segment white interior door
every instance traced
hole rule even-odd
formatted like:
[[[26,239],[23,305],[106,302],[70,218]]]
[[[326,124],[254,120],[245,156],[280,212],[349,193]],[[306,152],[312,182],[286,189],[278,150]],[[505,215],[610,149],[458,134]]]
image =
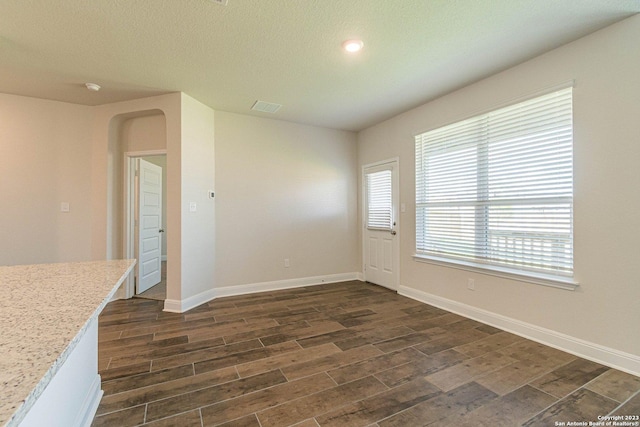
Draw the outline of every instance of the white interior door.
[[[399,237],[397,233],[399,228],[398,217],[398,165],[396,160],[365,167],[363,171],[364,201],[364,231],[363,235],[364,275],[366,281],[397,290],[399,280]]]
[[[136,290],[137,294],[141,293],[160,282],[161,278],[161,257],[162,221],[162,168],[142,159],[138,159],[138,189],[137,193],[138,201],[137,223],[138,237],[137,248],[138,254]]]

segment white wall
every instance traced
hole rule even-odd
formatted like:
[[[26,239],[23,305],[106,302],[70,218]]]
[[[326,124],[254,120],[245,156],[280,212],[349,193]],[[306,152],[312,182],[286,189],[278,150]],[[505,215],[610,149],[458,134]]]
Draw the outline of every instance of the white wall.
[[[357,159],[355,134],[347,132],[223,112],[216,112],[216,278],[216,284],[220,287],[360,271],[357,219]],[[284,258],[290,259],[290,268],[284,268]]]
[[[407,112],[359,133],[359,165],[395,156],[400,156],[401,202],[406,203],[407,209],[401,216],[401,285],[430,294],[555,331],[618,351],[640,356],[640,341],[638,337],[640,289],[640,173],[638,167],[640,156],[640,77],[640,56],[637,42],[640,38],[640,16],[635,16],[513,68]],[[575,79],[574,103],[575,209],[575,276],[581,285],[576,293],[417,262],[412,259],[415,248],[415,211],[414,134],[462,119],[506,102],[570,80]],[[469,277],[475,279],[476,291],[467,291],[466,284]]]
[[[0,265],[7,265],[86,260],[90,258],[91,242],[91,112],[90,107],[4,94],[0,94],[0,209]],[[60,212],[60,202],[67,202],[71,205],[68,213]]]

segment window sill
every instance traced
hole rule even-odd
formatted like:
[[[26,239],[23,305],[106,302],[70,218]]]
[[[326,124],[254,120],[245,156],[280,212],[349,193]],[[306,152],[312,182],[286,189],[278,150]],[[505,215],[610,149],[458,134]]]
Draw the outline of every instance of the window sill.
[[[473,262],[453,260],[431,256],[414,254],[412,258],[416,261],[421,262],[483,274],[529,283],[558,288],[571,291],[575,291],[579,284],[569,277],[565,278],[530,272],[518,272],[505,268],[474,263]]]

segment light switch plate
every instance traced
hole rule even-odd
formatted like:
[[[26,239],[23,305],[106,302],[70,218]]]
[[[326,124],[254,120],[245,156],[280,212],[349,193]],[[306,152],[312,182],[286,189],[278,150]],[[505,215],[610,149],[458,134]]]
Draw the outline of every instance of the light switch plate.
[[[69,202],[61,202],[60,209],[61,212],[66,213],[70,212],[70,206]]]

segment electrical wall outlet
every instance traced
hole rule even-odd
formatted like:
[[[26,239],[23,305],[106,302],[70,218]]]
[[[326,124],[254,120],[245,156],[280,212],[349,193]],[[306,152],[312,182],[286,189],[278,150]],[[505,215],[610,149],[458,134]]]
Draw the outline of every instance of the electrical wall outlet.
[[[284,259],[284,266],[285,268],[289,268],[290,266],[290,261],[287,257],[287,259]]]
[[[471,278],[468,279],[467,288],[470,290],[475,290],[475,280]]]

